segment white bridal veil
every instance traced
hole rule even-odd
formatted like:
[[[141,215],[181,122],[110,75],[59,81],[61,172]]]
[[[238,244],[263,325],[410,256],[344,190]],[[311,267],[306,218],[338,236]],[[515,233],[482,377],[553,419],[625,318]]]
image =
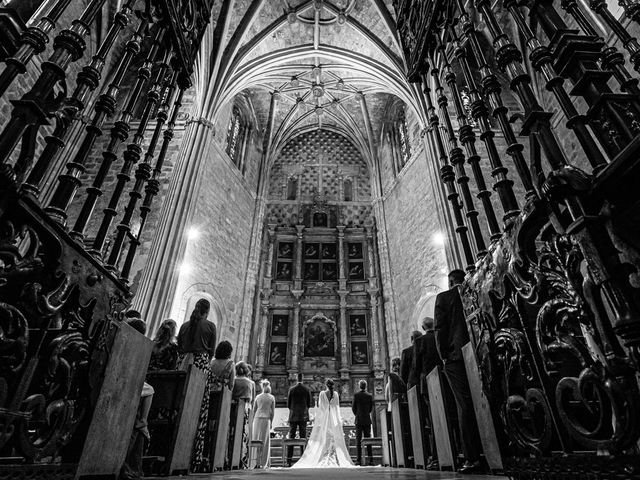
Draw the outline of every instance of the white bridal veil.
[[[336,391],[329,402],[326,390],[319,393],[319,407],[314,422],[313,428],[304,453],[300,460],[294,464],[291,468],[315,468],[322,467],[326,468],[347,467],[354,467],[345,442],[339,405],[339,398]]]

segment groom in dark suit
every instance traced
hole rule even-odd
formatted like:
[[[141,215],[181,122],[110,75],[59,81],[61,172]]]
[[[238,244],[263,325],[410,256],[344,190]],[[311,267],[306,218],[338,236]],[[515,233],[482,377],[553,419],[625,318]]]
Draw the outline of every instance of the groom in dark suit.
[[[371,413],[373,409],[373,396],[366,391],[367,383],[365,380],[360,380],[359,385],[360,391],[355,394],[353,399],[352,410],[355,416],[357,458],[356,465],[362,465],[362,437],[371,438],[371,425],[372,427]],[[372,463],[372,446],[368,444],[367,449],[369,463]]]
[[[306,429],[309,416],[309,409],[312,403],[312,396],[310,390],[302,384],[302,373],[297,373],[297,384],[289,389],[287,405],[289,409],[289,427],[290,425],[289,438],[291,439],[295,438],[297,429],[301,438],[306,438]],[[287,454],[287,463],[290,467],[293,454],[293,447],[289,446]]]

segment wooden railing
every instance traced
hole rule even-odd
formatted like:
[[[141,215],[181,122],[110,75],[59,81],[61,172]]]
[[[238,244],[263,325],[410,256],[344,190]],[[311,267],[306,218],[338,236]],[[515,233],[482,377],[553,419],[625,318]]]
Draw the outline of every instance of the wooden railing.
[[[144,196],[140,215],[143,226],[159,187],[159,175],[180,106],[181,93],[189,86],[196,53],[211,13],[211,1],[185,2],[166,0],[117,2],[121,10],[108,20],[107,30],[96,29],[96,18],[107,0],[91,0],[80,4],[66,0],[12,0],[0,10],[0,60],[5,64],[0,73],[0,209],[0,429],[0,471],[19,470],[23,462],[47,464],[49,469],[75,470],[80,463],[80,474],[117,474],[124,458],[121,441],[135,414],[135,398],[139,397],[149,353],[149,341],[123,323],[123,313],[130,300],[128,277],[141,233],[131,231],[132,217],[140,199]],[[91,219],[110,228],[113,208],[95,213],[95,199],[102,194],[103,179],[112,173],[115,145],[127,141],[134,107],[144,110],[139,126],[154,121],[155,131],[146,151],[141,148],[147,132],[140,126],[129,143],[112,202],[116,206],[127,188],[131,175],[135,177],[126,214],[116,229],[115,240],[107,250],[103,239],[111,228],[102,229],[92,245],[84,244],[85,227]],[[113,144],[103,152],[104,160],[95,176],[85,181],[85,164],[107,118],[119,115],[110,134]],[[138,69],[135,87],[124,105],[123,80],[134,57],[139,54],[145,58]],[[72,226],[67,224],[70,203],[79,189],[89,187],[82,213]],[[101,438],[108,438],[116,422],[123,422],[108,455],[92,449]],[[72,133],[80,135],[79,148],[73,154],[67,144]],[[41,191],[52,178],[55,184],[49,203]],[[86,58],[90,38],[99,39],[91,59]],[[43,138],[44,126],[55,122],[54,128]],[[126,395],[115,397],[115,381]],[[90,119],[83,135],[80,118]],[[112,419],[101,431],[95,428],[106,419]],[[153,165],[158,140],[163,142]],[[129,345],[114,357],[114,353],[125,344]],[[130,26],[132,34],[122,35]]]

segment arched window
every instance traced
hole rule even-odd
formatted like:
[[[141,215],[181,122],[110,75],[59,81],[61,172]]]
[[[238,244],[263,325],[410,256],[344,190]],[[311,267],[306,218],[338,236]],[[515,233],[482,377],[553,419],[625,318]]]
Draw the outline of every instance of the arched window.
[[[239,155],[239,148],[240,133],[243,128],[241,115],[238,108],[234,106],[228,127],[227,140],[227,144],[226,151],[233,162],[237,165],[238,163],[237,158]]]
[[[296,200],[297,192],[297,181],[295,177],[291,177],[288,179],[287,186],[287,200]]]
[[[353,183],[351,179],[346,179],[345,178],[343,187],[344,195],[344,201],[353,201]]]
[[[402,107],[400,118],[397,126],[398,130],[399,145],[401,161],[401,168],[407,163],[411,156],[411,154],[408,136],[408,131],[406,123],[405,111]]]

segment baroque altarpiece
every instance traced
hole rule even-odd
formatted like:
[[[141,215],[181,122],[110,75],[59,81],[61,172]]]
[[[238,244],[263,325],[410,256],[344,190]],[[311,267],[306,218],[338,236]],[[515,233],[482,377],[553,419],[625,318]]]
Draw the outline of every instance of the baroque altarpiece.
[[[260,307],[255,314],[259,331],[256,348],[256,374],[269,379],[278,402],[285,402],[289,386],[295,383],[297,374],[302,372],[304,381],[317,396],[327,378],[335,379],[342,403],[349,403],[361,379],[367,380],[377,400],[383,400],[383,379],[384,315],[380,299],[378,256],[375,223],[372,212],[368,169],[358,152],[345,138],[332,132],[320,131],[302,135],[284,150],[272,168],[272,179],[264,238],[265,249],[260,292]]]

